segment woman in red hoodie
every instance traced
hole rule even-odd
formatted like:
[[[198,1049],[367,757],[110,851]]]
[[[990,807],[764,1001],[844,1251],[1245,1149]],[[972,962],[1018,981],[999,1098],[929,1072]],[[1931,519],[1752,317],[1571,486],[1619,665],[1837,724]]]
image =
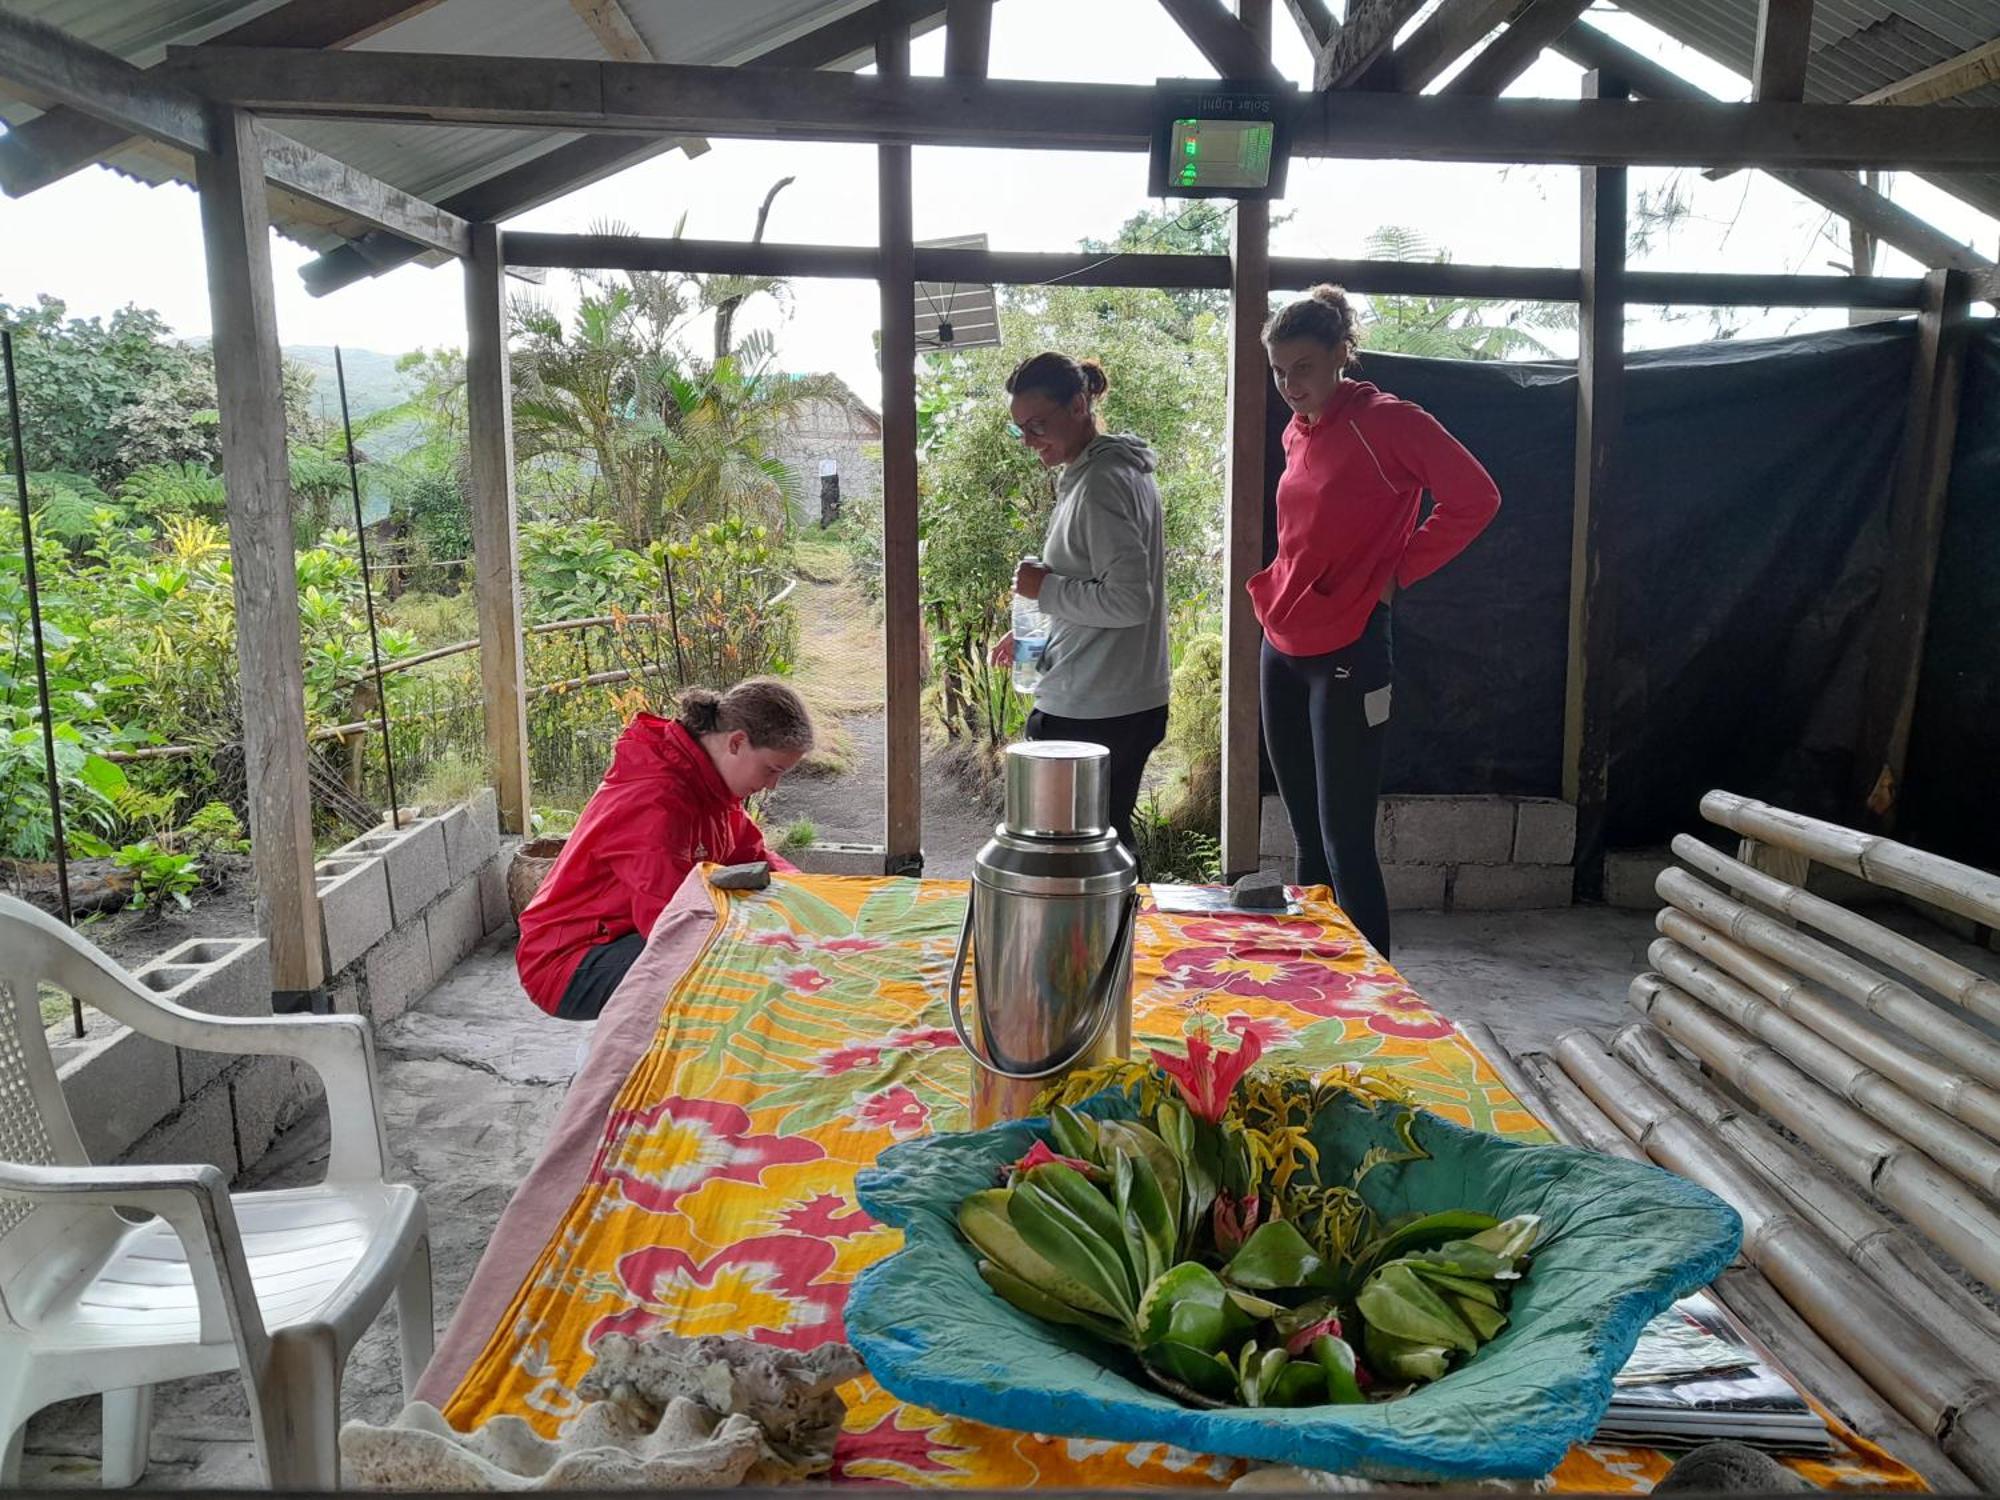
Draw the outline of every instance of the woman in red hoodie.
[[[1426,577],[1461,552],[1498,512],[1500,493],[1483,467],[1427,412],[1346,375],[1356,358],[1356,316],[1342,289],[1324,284],[1274,314],[1263,334],[1277,390],[1295,413],[1282,438],[1287,462],[1276,493],[1278,544],[1274,562],[1248,584],[1265,637],[1261,667],[1262,711],[1267,750],[1298,846],[1301,884],[1331,884],[1345,913],[1385,958],[1390,951],[1390,919],[1375,843],[1376,806],[1392,692],[1391,598]],[[1432,509],[1418,524],[1426,490]]]
[[[523,986],[538,1006],[561,1019],[595,1019],[637,957],[661,911],[696,864],[764,861],[789,869],[768,852],[760,832],[743,810],[743,799],[771,788],[813,747],[813,730],[807,710],[793,689],[774,681],[752,679],[720,695],[702,688],[683,692],[676,721],[641,712],[620,736],[611,768],[586,807],[554,867],[520,917],[516,964]]]

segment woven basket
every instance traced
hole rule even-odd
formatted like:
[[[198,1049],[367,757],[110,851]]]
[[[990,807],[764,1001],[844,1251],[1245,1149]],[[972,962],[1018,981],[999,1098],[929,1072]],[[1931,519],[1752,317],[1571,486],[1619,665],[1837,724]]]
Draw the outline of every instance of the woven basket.
[[[531,840],[521,845],[515,854],[508,871],[507,888],[511,910],[517,921],[555,864],[566,843],[566,837],[550,837]]]

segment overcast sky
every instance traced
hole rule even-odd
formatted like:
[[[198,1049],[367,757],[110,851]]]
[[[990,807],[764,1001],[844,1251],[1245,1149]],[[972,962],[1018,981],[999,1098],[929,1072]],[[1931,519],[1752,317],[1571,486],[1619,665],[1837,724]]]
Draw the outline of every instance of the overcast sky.
[[[1370,232],[1386,224],[1416,229],[1459,262],[1567,266],[1577,264],[1576,170],[1399,162],[1294,161],[1272,249],[1280,255],[1360,257]],[[210,327],[195,195],[181,186],[148,187],[94,168],[21,200],[0,200],[0,300],[24,302],[46,292],[87,316],[131,302],[157,309],[180,334],[204,335]],[[727,141],[692,161],[674,152],[510,222],[514,228],[581,232],[610,220],[643,234],[669,234],[684,215],[691,237],[747,238],[762,194],[781,176],[797,177],[773,207],[769,240],[866,245],[875,239],[875,153],[872,147]],[[914,152],[916,236],[926,238],[984,232],[998,249],[1070,250],[1085,236],[1109,238],[1123,219],[1147,205],[1143,155],[922,149]],[[1634,263],[1654,268],[1820,273],[1846,258],[1845,225],[1756,172],[1710,183],[1693,171],[1634,170],[1632,192],[1657,194],[1674,181],[1691,199],[1692,217]],[[992,76],[1128,83],[1212,73],[1154,0],[1005,0],[994,9]],[[342,344],[385,352],[464,343],[460,278],[455,268],[405,268],[316,300],[306,294],[296,273],[311,253],[274,239],[280,338],[288,344]],[[878,392],[871,342],[878,311],[872,283],[798,282],[788,311],[761,309],[749,326],[776,326],[788,368],[834,370],[871,401]],[[1621,14],[1602,10],[1592,21],[1728,99],[1747,97],[1747,83]],[[1896,200],[1989,255],[2000,249],[2000,226],[1911,176],[1897,175],[1888,185]],[[1699,312],[1670,321],[1636,309],[1629,342],[1640,347],[1707,338],[1711,322]],[[1546,53],[1510,93],[1575,98],[1580,70]],[[1744,334],[1777,333],[1844,322],[1845,313],[1778,310],[1745,318]],[[1279,63],[1301,83],[1311,75],[1303,40],[1277,5]],[[942,31],[919,40],[912,52],[916,72],[941,71]],[[1890,250],[1877,270],[1908,274],[1915,264]],[[565,298],[567,273],[553,272],[542,296]]]

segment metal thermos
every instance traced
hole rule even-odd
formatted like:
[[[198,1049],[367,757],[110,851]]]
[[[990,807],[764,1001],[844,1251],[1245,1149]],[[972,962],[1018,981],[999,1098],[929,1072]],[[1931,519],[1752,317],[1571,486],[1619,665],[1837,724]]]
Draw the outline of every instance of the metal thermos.
[[[1005,753],[1005,818],[977,855],[951,982],[951,1021],[974,1062],[970,1111],[974,1128],[1031,1114],[1034,1097],[1055,1078],[1075,1067],[1128,1055],[1131,1047],[1131,966],[1137,896],[1137,867],[1109,824],[1108,751],[1084,742],[1038,741],[1011,745]],[[961,990],[969,950],[972,958],[973,998],[969,1028]]]

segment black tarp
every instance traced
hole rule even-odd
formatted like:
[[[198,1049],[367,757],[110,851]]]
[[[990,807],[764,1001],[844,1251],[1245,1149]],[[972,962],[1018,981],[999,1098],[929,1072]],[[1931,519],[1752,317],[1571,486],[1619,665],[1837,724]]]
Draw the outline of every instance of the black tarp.
[[[1606,565],[1618,594],[1605,838],[1610,847],[1650,846],[1695,823],[1699,795],[1720,785],[1812,814],[1851,820],[1857,815],[1853,751],[1870,617],[1883,566],[1888,502],[1909,390],[1914,328],[1909,320],[1775,340],[1728,342],[1630,355],[1621,474],[1601,513]],[[1489,467],[1504,494],[1501,515],[1462,557],[1397,603],[1397,693],[1384,790],[1550,795],[1560,792],[1575,422],[1574,366],[1419,359],[1365,352],[1361,377],[1427,407]],[[1983,832],[1959,827],[1959,853],[1991,862],[2000,852],[1993,773],[2000,681],[1990,648],[2000,596],[2000,337],[1981,323],[1969,361],[1948,530],[1908,784],[1913,838],[1921,790],[1924,821],[1952,825],[1984,808]],[[1288,414],[1273,401],[1271,485],[1282,462],[1275,441]]]

